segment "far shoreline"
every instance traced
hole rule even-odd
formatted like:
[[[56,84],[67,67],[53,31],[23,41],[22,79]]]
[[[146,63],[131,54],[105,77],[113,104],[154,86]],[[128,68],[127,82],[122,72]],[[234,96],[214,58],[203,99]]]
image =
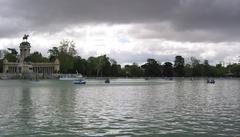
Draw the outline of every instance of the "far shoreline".
[[[205,79],[203,80],[212,79],[239,79],[240,77],[98,77],[88,76],[90,77],[85,76],[82,78],[92,80],[98,80],[115,79],[143,79],[147,81],[150,80],[158,79],[167,80],[171,80],[169,81],[174,80],[198,80]],[[4,78],[0,77],[0,80],[34,80],[32,79],[28,79],[14,78],[2,79]],[[59,80],[58,76],[53,78],[39,78],[39,80]],[[1,73],[0,76],[2,76]]]

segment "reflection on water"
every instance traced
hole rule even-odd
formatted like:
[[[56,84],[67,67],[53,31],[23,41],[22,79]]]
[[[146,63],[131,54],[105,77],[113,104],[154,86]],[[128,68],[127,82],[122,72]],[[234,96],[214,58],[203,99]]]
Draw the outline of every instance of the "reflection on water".
[[[35,116],[31,97],[31,93],[29,89],[30,88],[25,87],[21,89],[19,99],[19,111],[17,111],[15,115],[17,127],[18,128],[24,132],[17,134],[19,135],[23,134],[21,135],[31,134],[33,132],[31,127],[35,126],[33,124],[35,119],[34,116]]]
[[[159,79],[146,81],[139,79],[117,79],[111,81],[111,85],[105,85],[101,80],[90,80],[86,86],[74,85],[70,82],[56,81],[41,81],[36,83],[28,81],[0,81],[0,136],[91,136],[103,136],[108,135],[117,136],[136,136],[140,135],[147,136],[229,136],[236,136],[240,134],[240,80],[236,79],[216,80],[216,85],[206,84],[204,80],[196,80],[192,81],[186,80],[175,80],[170,82]]]

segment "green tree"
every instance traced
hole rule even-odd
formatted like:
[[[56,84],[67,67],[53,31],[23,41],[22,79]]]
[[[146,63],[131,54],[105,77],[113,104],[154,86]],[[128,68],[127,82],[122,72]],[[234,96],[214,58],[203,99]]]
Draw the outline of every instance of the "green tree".
[[[77,53],[76,48],[75,50],[75,45],[73,41],[63,40],[60,43],[60,44],[58,48],[54,47],[51,49],[47,51],[50,53],[50,60],[53,61],[57,58],[59,59],[60,63],[60,72],[65,73],[71,72],[73,70],[74,64],[74,57]]]
[[[110,76],[111,72],[111,67],[110,58],[105,55],[97,57],[99,58],[100,66],[100,72],[101,76]]]
[[[208,69],[208,73],[205,74],[208,74],[204,76],[216,77],[217,75],[217,70],[215,66],[211,66],[209,65]],[[226,74],[221,74],[223,75],[219,75],[219,76],[223,76]]]
[[[1,59],[0,62],[0,73],[4,72],[3,71],[3,59]]]
[[[184,70],[184,66],[185,62],[183,57],[181,56],[176,56],[175,59],[174,64],[174,68],[175,74],[177,77],[181,77],[184,76],[185,72]]]
[[[125,68],[126,74],[126,76],[131,77],[139,77],[143,76],[143,70],[141,69],[142,68],[137,65],[139,64],[134,63],[131,65],[125,65],[124,70]]]
[[[110,60],[111,64],[111,76],[118,77],[118,76],[122,76],[122,74],[121,65],[117,64],[118,63],[114,60],[112,59]]]
[[[96,57],[89,57],[87,61],[87,75],[90,76],[97,76],[98,74],[97,75],[98,65],[98,61]]]
[[[154,59],[147,59],[147,63],[146,63],[140,67],[144,68],[143,69],[145,74],[145,76],[150,77],[157,77],[162,75],[161,66],[159,62],[158,62]]]
[[[172,77],[173,75],[173,64],[170,62],[165,62],[163,66],[163,76],[168,77]]]
[[[204,77],[208,76],[213,77],[218,76],[218,73],[217,75],[218,71],[216,67],[214,66],[209,65],[209,64],[208,60],[204,60],[203,69],[203,76],[206,76]],[[222,74],[220,75],[219,76],[223,76],[226,74]]]
[[[17,55],[12,53],[8,53],[4,55],[6,56],[4,58],[8,60],[10,62],[16,62],[17,60]]]
[[[186,64],[184,68],[185,76],[188,77],[192,77],[192,72],[193,74],[192,70],[193,71],[191,64]]]
[[[48,62],[48,59],[42,56],[43,55],[39,52],[35,52],[31,54],[29,54],[31,55],[24,59],[24,60],[28,62]]]
[[[233,73],[235,77],[236,76],[239,77],[240,75],[240,65],[235,63],[231,65],[228,65],[228,67],[231,73]]]
[[[49,60],[53,62],[54,60],[55,62],[55,60],[59,55],[59,51],[57,47],[52,47],[52,48],[48,50],[49,55],[50,53]]]
[[[60,53],[58,57],[58,58],[60,62],[60,72],[65,73],[69,73],[69,70],[70,72],[73,68],[74,64],[74,57],[70,55],[64,53]]]
[[[62,40],[60,43],[60,47],[59,45],[58,49],[61,55],[61,53],[62,53],[66,54],[70,56],[74,56],[78,53],[77,52],[75,48],[75,43],[72,41],[66,40]]]
[[[74,59],[74,65],[72,70],[71,73],[76,73],[77,72],[82,74],[83,75],[87,75],[87,61],[79,56],[75,56]]]
[[[203,72],[203,66],[204,65],[200,64],[200,60],[194,57],[191,57],[191,61],[192,65],[191,63],[192,67],[192,76],[202,76]]]
[[[87,63],[88,61],[88,74],[92,76],[110,76],[111,74],[111,67],[110,58],[105,55],[101,55],[103,56],[93,57],[89,57]]]

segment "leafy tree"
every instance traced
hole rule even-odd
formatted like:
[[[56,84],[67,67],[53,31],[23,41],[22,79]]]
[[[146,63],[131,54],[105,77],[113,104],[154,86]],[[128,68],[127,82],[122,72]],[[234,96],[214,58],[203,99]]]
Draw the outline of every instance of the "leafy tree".
[[[239,77],[240,75],[240,65],[235,63],[236,64],[229,65],[228,67],[231,73],[235,74],[233,75]]]
[[[204,60],[203,69],[203,75],[201,76],[210,77],[208,76],[213,77],[215,77],[219,75],[217,74],[218,72],[217,68],[215,66],[211,66],[208,61],[209,60]],[[225,74],[222,74],[223,77]]]
[[[186,78],[187,77],[192,77],[192,72],[193,74],[192,70],[193,72],[192,66],[190,64],[186,64],[184,70]]]
[[[74,65],[74,57],[64,53],[60,53],[58,57],[58,58],[60,62],[60,72],[65,73],[67,73],[73,69]]]
[[[48,53],[50,53],[50,55],[54,56],[58,56],[59,55],[59,51],[57,47],[52,47],[52,49],[50,49],[49,48]]]
[[[97,69],[98,67],[97,71],[97,73],[98,71],[97,76],[101,75],[99,76],[110,76],[111,72],[111,64],[109,60],[110,60],[109,57],[105,56],[107,55],[104,55],[97,57],[98,62],[97,63]]]
[[[35,52],[31,54],[30,55],[30,56],[25,58],[24,61],[29,62],[48,62],[48,59],[42,56],[43,55],[39,52]]]
[[[4,58],[8,60],[10,62],[16,62],[17,60],[17,55],[12,53],[8,53],[4,55],[6,56]]]
[[[194,57],[189,58],[191,59],[191,63],[192,67],[195,67],[199,65],[200,64],[200,60]]]
[[[3,59],[1,59],[0,62],[0,73],[4,72],[3,71]]]
[[[212,70],[210,64],[209,66],[208,60],[204,60],[203,69],[203,76],[206,76],[213,75],[211,71],[209,70]]]
[[[173,64],[170,62],[165,62],[163,66],[163,76],[168,77],[172,77],[173,75]]]
[[[63,39],[60,43],[59,47],[54,47],[51,49],[47,51],[50,53],[50,60],[53,61],[57,58],[59,59],[60,63],[60,72],[65,73],[71,72],[74,66],[74,57],[77,53],[76,48],[75,50],[75,45],[73,41],[64,40]]]
[[[191,56],[191,60],[192,64],[191,63],[192,67],[192,76],[202,76],[203,72],[203,66],[204,65],[200,64],[200,60],[196,59],[198,58],[192,57]]]
[[[55,60],[59,55],[59,51],[57,47],[52,47],[52,48],[48,50],[48,52],[50,55],[49,60],[53,62],[54,60],[55,62]]]
[[[121,65],[117,64],[117,62],[116,61],[112,59],[111,61],[110,59],[111,65],[111,76],[117,77],[122,75],[121,72],[122,74],[121,69]]]
[[[180,77],[184,76],[185,72],[184,70],[184,66],[185,62],[183,57],[181,56],[176,56],[175,58],[174,65],[174,69],[176,76]]]
[[[77,52],[75,48],[75,43],[72,41],[67,40],[63,40],[60,42],[60,46],[58,48],[59,52],[62,53],[66,54],[70,56],[74,56],[78,53]]]
[[[144,68],[143,69],[145,74],[145,76],[150,77],[157,77],[162,75],[161,66],[155,59],[147,59],[147,63],[146,63],[140,67]]]
[[[214,77],[218,76],[217,72],[217,68],[213,66],[210,66],[209,64],[208,70],[208,74],[207,72],[205,76]],[[223,76],[226,74],[221,75]]]
[[[79,56],[75,56],[74,59],[74,65],[72,70],[71,73],[77,73],[75,72],[80,73],[84,75],[87,75],[87,61]]]
[[[131,77],[139,77],[143,76],[143,70],[141,69],[142,68],[137,65],[139,64],[134,63],[131,65],[125,65],[126,76]]]
[[[65,40],[63,40],[58,47],[53,47],[47,51],[50,54],[49,59],[43,57],[41,53],[37,52],[32,53],[29,57],[25,58],[25,61],[30,62],[42,62],[55,61],[56,58],[58,58],[60,62],[60,73],[75,73],[77,72],[89,76],[113,76],[117,77],[120,76],[139,77],[143,76],[154,77],[164,76],[168,77],[177,76],[185,76],[190,77],[192,76],[197,77],[202,76],[209,77],[209,76],[213,77],[218,76],[216,77],[229,76],[235,76],[240,77],[240,64],[231,64],[226,67],[221,64],[217,64],[215,67],[209,64],[208,60],[204,60],[203,63],[198,59],[194,57],[191,57],[191,63],[185,65],[184,57],[180,56],[175,57],[174,65],[170,62],[166,62],[162,65],[154,59],[147,59],[147,62],[140,67],[138,64],[134,63],[130,65],[126,65],[122,68],[120,64],[119,64],[114,60],[105,55],[100,56],[96,57],[89,57],[87,60],[78,56],[76,51],[74,42]],[[4,58],[11,62],[18,62],[17,55],[17,51],[14,49],[9,49],[12,53],[7,53]],[[3,60],[0,60],[0,73],[2,70]]]
[[[96,57],[89,57],[87,61],[87,75],[92,76],[97,76],[98,74],[97,70],[98,72],[98,61]]]

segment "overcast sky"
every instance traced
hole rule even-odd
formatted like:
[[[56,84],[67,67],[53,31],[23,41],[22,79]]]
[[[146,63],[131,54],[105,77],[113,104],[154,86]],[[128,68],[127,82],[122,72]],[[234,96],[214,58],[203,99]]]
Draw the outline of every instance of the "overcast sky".
[[[32,51],[40,51],[47,57],[47,49],[58,45],[62,39],[74,40],[79,55],[85,58],[105,54],[116,60],[121,64],[133,62],[141,63],[145,62],[147,58],[154,58],[161,62],[169,61],[173,61],[176,55],[181,55],[187,59],[193,56],[203,60],[207,59],[212,63],[217,63],[224,60],[226,63],[238,61],[240,50],[240,0],[0,0],[0,48],[3,49],[9,47],[18,49],[19,44],[22,40],[22,37],[25,33],[30,35],[29,41],[32,45]]]

